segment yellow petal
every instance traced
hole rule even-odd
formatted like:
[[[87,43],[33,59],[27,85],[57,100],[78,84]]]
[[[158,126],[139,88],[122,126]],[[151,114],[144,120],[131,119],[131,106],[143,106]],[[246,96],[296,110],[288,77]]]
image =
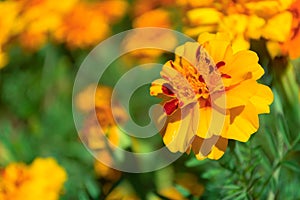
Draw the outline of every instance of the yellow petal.
[[[175,121],[170,121],[167,126],[165,133],[163,137],[164,142],[168,148],[171,152],[185,152],[193,141],[195,135],[198,128],[199,118],[199,106],[196,102],[196,104],[192,105],[191,104],[176,112],[175,115],[179,115]]]
[[[263,37],[267,38],[266,39],[278,41],[280,42],[284,42],[288,37],[289,36],[292,24],[292,14],[289,12],[287,11],[276,15],[269,20],[268,20],[266,25],[263,30]]]
[[[216,24],[220,21],[222,14],[220,12],[213,8],[196,8],[198,9],[193,9],[188,11],[187,13],[187,17],[189,21],[192,26],[197,25]]]
[[[259,124],[258,114],[256,110],[255,106],[252,105],[252,103],[248,103],[247,105],[234,108],[230,109],[230,123],[228,129],[222,136],[228,139],[232,139],[237,140],[242,142],[246,142],[250,137],[250,135],[257,131]]]
[[[246,50],[238,52],[237,53],[233,55],[231,59],[227,61],[229,63],[226,63],[226,67],[220,68],[220,71],[231,76],[231,85],[233,85],[245,80],[250,79],[250,78],[256,80],[260,78],[264,73],[264,71],[262,67],[258,64],[258,57],[256,53],[252,51]]]
[[[150,89],[150,95],[153,96],[158,96],[156,95],[161,94],[163,93],[162,89],[162,85],[167,82],[163,79],[158,79],[154,81],[154,83],[153,81],[151,86]]]
[[[253,79],[249,79],[249,80],[244,81],[239,84],[226,92],[227,100],[226,98],[227,107],[228,109],[236,107],[246,105],[250,100],[256,108],[258,113],[268,113],[269,111],[269,106],[273,100],[273,95],[271,90],[266,86],[258,83],[254,80]]]
[[[201,137],[202,138],[208,138],[212,136],[213,135],[209,135],[209,131],[208,131],[211,119],[212,109],[209,107],[203,107],[205,108],[200,108],[200,122],[199,127],[197,132],[197,136]]]
[[[231,46],[230,37],[228,34],[224,33],[211,34],[207,33],[203,33],[198,37],[198,41],[199,43],[204,45],[205,48],[209,54],[213,59],[215,63],[226,60],[227,58],[228,57],[232,55],[232,51]]]
[[[270,88],[264,85],[260,84],[258,84],[256,88],[256,94],[251,97],[250,102],[255,106],[256,110],[259,113],[257,114],[268,113],[270,112],[269,106],[273,101],[274,97],[272,92]]]
[[[198,137],[195,138],[193,142],[192,147],[197,159],[200,160],[204,160],[202,159],[208,158],[217,160],[221,158],[226,150],[227,144],[228,144],[228,140],[225,138],[217,136],[214,136],[208,139],[205,139]]]

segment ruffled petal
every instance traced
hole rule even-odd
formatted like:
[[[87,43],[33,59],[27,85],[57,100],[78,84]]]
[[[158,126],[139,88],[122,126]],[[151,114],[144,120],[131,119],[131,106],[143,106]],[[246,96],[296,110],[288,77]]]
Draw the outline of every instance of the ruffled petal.
[[[230,123],[228,127],[228,130],[222,134],[222,136],[228,139],[232,139],[237,140],[243,142],[247,142],[250,137],[250,135],[257,131],[259,127],[259,123],[258,114],[255,107],[252,103],[248,103],[247,105],[243,106],[236,107],[229,110],[230,114]]]
[[[192,148],[198,160],[202,160],[206,158],[217,160],[221,158],[225,152],[228,144],[228,140],[225,138],[217,136],[212,136],[211,138],[207,139],[205,139],[198,137],[195,138],[192,145]]]
[[[178,116],[173,119],[177,119],[168,122],[165,133],[163,137],[163,140],[166,145],[171,152],[185,152],[188,148],[192,142],[196,134],[197,128],[198,128],[199,118],[199,105],[197,104],[191,104],[187,106],[186,106],[181,110],[179,110],[173,114]]]
[[[223,73],[231,76],[231,83],[229,84],[233,85],[237,84],[243,81],[248,79],[252,79],[256,80],[260,78],[264,73],[264,71],[262,67],[258,64],[258,57],[256,53],[248,50],[244,50],[246,51],[240,51],[233,55],[231,59],[226,62],[226,67],[221,67],[220,69],[221,73]]]

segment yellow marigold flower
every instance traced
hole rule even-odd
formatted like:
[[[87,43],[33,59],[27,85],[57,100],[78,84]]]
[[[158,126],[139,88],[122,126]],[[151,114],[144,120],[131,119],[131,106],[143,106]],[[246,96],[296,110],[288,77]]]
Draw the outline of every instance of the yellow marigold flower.
[[[90,85],[84,90],[76,97],[76,106],[82,111],[88,113],[86,121],[82,131],[84,138],[89,147],[93,149],[100,149],[105,147],[105,142],[99,135],[98,122],[101,127],[104,133],[108,138],[114,145],[119,145],[120,141],[120,136],[121,132],[115,122],[114,116],[113,116],[111,104],[112,90],[109,86],[100,86]],[[115,116],[120,124],[121,123],[127,120],[127,116],[125,112],[121,106],[116,105],[113,109]],[[97,117],[97,121],[93,121],[92,113],[91,112],[95,109]],[[96,91],[93,89],[96,88]]]
[[[21,34],[19,40],[21,44],[24,47],[28,49],[35,50],[41,47],[47,40],[48,34],[52,32],[57,29],[63,19],[63,15],[71,9],[77,0],[67,0],[60,3],[55,2],[50,0],[24,0],[19,2],[22,6],[22,9],[19,15],[18,20],[16,20],[15,27],[16,31]]]
[[[249,39],[258,39],[263,36],[266,39],[281,42],[285,41],[288,37],[292,21],[292,14],[287,10],[293,0],[284,1],[282,0],[259,0],[255,1],[249,0],[232,1],[226,0],[219,0],[217,1],[204,1],[204,3],[194,4],[190,2],[183,3],[188,8],[186,16],[187,16],[187,21],[185,31],[188,35],[195,36],[204,31],[217,32],[225,32],[229,33],[233,42],[233,47],[234,51],[244,50],[250,48]],[[193,6],[190,8],[187,6]]]
[[[2,16],[0,19],[0,45],[1,45],[5,44],[10,37],[14,34],[14,25],[17,20],[17,15],[20,9],[20,4],[16,3],[18,2],[10,1],[1,1],[0,4],[0,12]]]
[[[65,170],[60,166],[57,163],[54,159],[50,158],[38,158],[29,166],[22,163],[13,163],[9,165],[3,170],[1,171],[0,178],[0,199],[3,200],[13,199],[16,200],[37,200],[41,199],[50,200],[54,200],[59,199],[59,195],[63,185],[67,178]],[[51,174],[51,176],[48,175]]]
[[[254,52],[247,50],[236,52],[232,50],[230,40],[228,35],[223,33],[212,34],[204,33],[198,37],[198,42],[193,43],[189,42],[182,46],[178,47],[176,51],[177,55],[175,61],[170,61],[165,64],[161,72],[163,79],[159,79],[153,82],[149,93],[154,96],[162,96],[164,100],[162,104],[165,112],[164,116],[167,120],[162,134],[164,142],[171,152],[183,152],[193,150],[199,160],[207,157],[211,159],[218,159],[223,155],[227,145],[228,139],[232,139],[244,142],[246,142],[250,137],[259,127],[258,114],[269,112],[269,106],[273,100],[273,95],[271,91],[267,86],[257,83],[257,80],[264,74],[264,70],[258,63],[258,57]],[[212,112],[218,113],[216,121],[224,119],[224,125],[220,131],[213,125],[210,127]],[[226,107],[221,107],[220,102],[225,94],[226,100]],[[216,144],[211,142],[217,140]]]

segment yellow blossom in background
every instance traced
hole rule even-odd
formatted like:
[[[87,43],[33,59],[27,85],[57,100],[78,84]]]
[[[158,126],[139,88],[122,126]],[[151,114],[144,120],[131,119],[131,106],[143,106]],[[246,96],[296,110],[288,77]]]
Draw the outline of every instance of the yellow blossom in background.
[[[75,4],[78,0],[67,0],[60,3],[55,2],[50,0],[22,0],[18,3],[23,7],[16,21],[15,28],[20,35],[19,37],[19,41],[23,47],[32,50],[36,50],[40,48],[48,39],[49,34],[56,30],[59,26],[62,20],[64,20],[63,15],[69,11]]]
[[[49,200],[55,200],[59,198],[63,185],[67,178],[67,175],[65,171],[54,159],[50,158],[36,158],[32,164],[28,166],[22,163],[13,163],[9,165],[1,171],[0,178],[0,200],[38,200],[42,199]]]
[[[271,90],[266,86],[256,82],[264,74],[264,70],[258,63],[258,56],[252,51],[246,50],[234,52],[231,46],[230,40],[228,35],[223,33],[212,34],[204,33],[198,37],[198,42],[192,43],[189,42],[184,45],[177,48],[176,52],[177,56],[175,61],[170,61],[165,64],[161,72],[163,79],[159,79],[153,82],[150,91],[150,95],[163,97],[164,117],[167,119],[164,130],[162,130],[163,140],[171,152],[183,152],[193,150],[199,160],[207,157],[211,159],[219,159],[224,153],[229,139],[246,142],[250,137],[259,127],[258,114],[269,112],[269,106],[273,100],[273,95]],[[213,125],[210,127],[212,112],[217,112],[217,118],[213,121],[221,123],[224,118],[224,123],[220,131]],[[224,94],[226,98],[226,108],[222,106]]]
[[[90,85],[86,89],[79,93],[76,99],[76,106],[83,112],[87,113],[87,117],[85,125],[82,130],[84,137],[87,141],[90,148],[95,149],[104,147],[105,143],[101,137],[99,137],[99,129],[97,128],[98,122],[101,127],[103,132],[114,145],[118,145],[120,141],[120,131],[116,123],[112,111],[111,102],[112,88],[105,86],[101,86]],[[127,115],[121,107],[117,106],[113,108],[116,116],[115,116],[119,123],[126,121]],[[97,121],[93,121],[91,115],[94,113],[90,113],[95,109],[97,117]],[[96,88],[96,91],[93,89]]]
[[[196,3],[193,1],[181,1],[183,0],[177,2],[187,8],[186,15],[185,32],[191,36],[197,36],[199,33],[208,31],[211,32],[225,32],[229,33],[232,40],[232,46],[235,51],[249,49],[250,45],[250,39],[258,39],[261,37],[271,41],[282,42],[287,40],[289,35],[292,23],[292,14],[288,9],[293,0],[284,1],[278,0],[263,0],[253,1],[249,0],[237,1],[224,0],[212,1],[204,1],[200,3]]]
[[[76,105],[82,112],[87,113],[87,116],[85,122],[81,131],[81,137],[85,142],[90,149],[97,151],[97,160],[95,160],[94,167],[96,173],[98,177],[107,181],[103,186],[102,190],[106,194],[109,192],[115,182],[120,179],[122,173],[119,171],[112,168],[106,165],[113,163],[112,155],[109,149],[116,147],[111,147],[108,143],[108,141],[116,146],[121,146],[124,138],[124,134],[119,128],[115,120],[119,123],[123,123],[127,120],[127,116],[123,109],[120,105],[115,105],[113,109],[112,109],[111,104],[112,92],[112,88],[103,85],[99,86],[91,85],[86,88],[80,93],[78,95],[76,99]],[[95,109],[97,117],[96,121],[93,117],[93,109]],[[102,135],[106,136],[108,140],[107,142]],[[113,110],[115,115],[114,117],[112,111]],[[98,127],[100,124],[101,130]],[[105,160],[105,163],[100,162]],[[94,90],[96,87],[96,91]]]
[[[0,69],[4,67],[8,62],[9,59],[5,52],[3,52],[3,50],[6,44],[10,39],[11,35],[15,35],[14,24],[17,18],[17,15],[20,9],[20,5],[16,2],[12,1],[1,1],[0,4],[0,12],[2,16],[0,19],[0,65]]]
[[[137,46],[151,46],[154,44],[158,45],[162,48],[171,49],[175,47],[177,42],[176,37],[171,33],[158,30],[154,30],[147,32],[139,32],[139,34],[135,34],[135,32],[133,32],[126,37],[123,43],[124,49],[133,49]],[[134,18],[132,25],[134,29],[135,28],[154,27],[165,28],[172,29],[171,17],[171,13],[166,9],[158,8],[157,9],[149,10],[145,12]],[[143,48],[139,49],[129,52],[125,57],[124,62],[137,61],[135,60],[139,61],[139,64],[144,63],[148,63],[155,62],[156,59],[164,53],[164,51],[159,49]],[[152,36],[155,35],[155,37]]]
[[[119,0],[92,2],[81,0],[67,0],[59,3],[49,0],[22,0],[18,1],[10,1],[0,2],[0,10],[4,17],[0,21],[0,27],[3,30],[0,34],[0,44],[12,38],[17,38],[19,43],[26,49],[35,51],[39,49],[50,39],[54,38],[61,43],[65,43],[72,48],[86,48],[95,45],[106,37],[110,31],[110,26],[124,15],[128,6],[127,2],[123,0]]]
[[[15,34],[14,29],[14,24],[16,21],[18,13],[20,9],[20,4],[14,1],[1,1],[0,4],[0,12],[2,16],[0,19],[0,46],[4,45],[9,39],[11,36],[11,35]]]

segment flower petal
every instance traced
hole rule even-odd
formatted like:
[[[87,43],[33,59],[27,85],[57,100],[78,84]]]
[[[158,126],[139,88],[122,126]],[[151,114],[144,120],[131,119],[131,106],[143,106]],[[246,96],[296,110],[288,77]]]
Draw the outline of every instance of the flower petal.
[[[217,160],[221,158],[226,150],[228,142],[229,141],[225,138],[217,136],[212,136],[212,137],[208,139],[204,139],[197,136],[194,140],[192,146],[192,148],[198,160],[202,160],[206,158]]]
[[[161,94],[163,93],[162,86],[163,84],[167,83],[167,81],[163,79],[158,79],[154,81],[153,81],[151,86],[150,89],[150,95],[153,96],[158,96],[156,95]]]
[[[252,103],[248,103],[247,105],[234,108],[230,109],[230,123],[227,131],[222,134],[222,137],[229,139],[232,139],[244,142],[248,141],[249,138],[252,133],[256,132],[259,127],[259,123],[258,114],[255,107]]]
[[[186,106],[181,110],[179,110],[173,114],[178,116],[176,118],[175,116],[176,121],[169,121],[168,125],[167,125],[165,133],[163,137],[164,142],[168,148],[171,152],[185,152],[188,148],[192,142],[196,134],[197,128],[198,128],[199,116],[199,106],[196,102],[195,104],[191,104]]]
[[[256,53],[248,50],[243,50],[245,51],[240,51],[233,55],[231,59],[227,61],[225,61],[226,65],[226,67],[221,67],[220,70],[222,73],[227,74],[231,76],[231,85],[234,85],[250,78],[256,80],[260,78],[264,73],[264,71],[262,67],[258,64],[258,57]]]
[[[255,107],[258,114],[265,113],[269,113],[269,105],[272,103],[273,99],[273,95],[269,87],[263,85],[258,83],[254,80],[253,79],[249,79],[226,91],[227,101],[227,107],[228,109],[236,107],[245,105],[250,101]]]

